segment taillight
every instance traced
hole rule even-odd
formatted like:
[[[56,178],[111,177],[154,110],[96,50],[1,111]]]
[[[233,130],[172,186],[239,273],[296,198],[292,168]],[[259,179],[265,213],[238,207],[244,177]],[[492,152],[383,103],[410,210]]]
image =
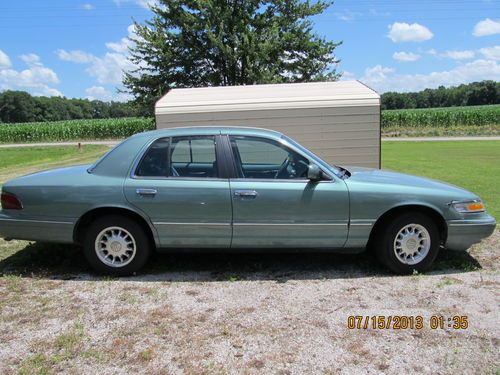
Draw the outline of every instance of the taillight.
[[[14,209],[19,210],[23,208],[23,206],[21,202],[15,195],[8,193],[2,193],[0,198],[2,209]]]

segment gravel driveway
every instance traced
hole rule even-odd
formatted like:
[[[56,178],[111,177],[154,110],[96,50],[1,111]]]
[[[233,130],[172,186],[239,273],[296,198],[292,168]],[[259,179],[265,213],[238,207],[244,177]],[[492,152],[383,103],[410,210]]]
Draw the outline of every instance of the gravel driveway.
[[[182,254],[157,256],[143,274],[128,278],[98,278],[89,274],[80,253],[69,247],[0,241],[0,273],[0,373],[55,373],[114,374],[140,373],[157,374],[383,374],[424,373],[428,374],[499,373],[499,265],[500,231],[496,231],[492,237],[466,252],[441,252],[434,270],[424,275],[392,276],[374,264],[369,255],[295,254]],[[347,329],[349,315],[372,316],[423,316],[424,329]],[[430,317],[438,315],[445,317],[468,316],[468,329],[429,328]]]

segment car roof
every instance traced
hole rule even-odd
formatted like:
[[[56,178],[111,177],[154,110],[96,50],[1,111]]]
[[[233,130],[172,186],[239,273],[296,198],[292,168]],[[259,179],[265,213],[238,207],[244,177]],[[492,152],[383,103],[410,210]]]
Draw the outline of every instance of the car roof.
[[[179,136],[206,135],[229,134],[240,135],[263,136],[275,138],[280,138],[283,134],[276,131],[262,128],[252,127],[224,126],[192,126],[190,127],[181,127],[160,129],[137,134],[137,136],[145,136],[151,138]]]

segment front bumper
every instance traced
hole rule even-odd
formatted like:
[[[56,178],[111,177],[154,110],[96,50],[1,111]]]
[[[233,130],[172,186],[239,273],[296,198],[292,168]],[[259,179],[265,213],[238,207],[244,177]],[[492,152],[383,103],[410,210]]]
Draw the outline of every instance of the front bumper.
[[[494,218],[486,214],[479,218],[473,219],[449,220],[447,223],[448,231],[447,239],[445,247],[452,250],[465,250],[474,244],[479,242],[483,239],[489,237],[494,231],[496,226],[496,222]]]

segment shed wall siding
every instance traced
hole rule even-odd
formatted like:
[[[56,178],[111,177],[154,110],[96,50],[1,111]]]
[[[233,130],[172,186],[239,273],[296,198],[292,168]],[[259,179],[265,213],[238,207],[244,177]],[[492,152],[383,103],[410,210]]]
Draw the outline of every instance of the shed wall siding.
[[[261,110],[172,114],[156,114],[157,128],[168,128],[190,126],[239,126],[260,127],[278,131],[294,139],[329,163],[340,165],[350,165],[379,168],[380,148],[380,113],[379,106],[357,106],[351,107],[292,109]]]

